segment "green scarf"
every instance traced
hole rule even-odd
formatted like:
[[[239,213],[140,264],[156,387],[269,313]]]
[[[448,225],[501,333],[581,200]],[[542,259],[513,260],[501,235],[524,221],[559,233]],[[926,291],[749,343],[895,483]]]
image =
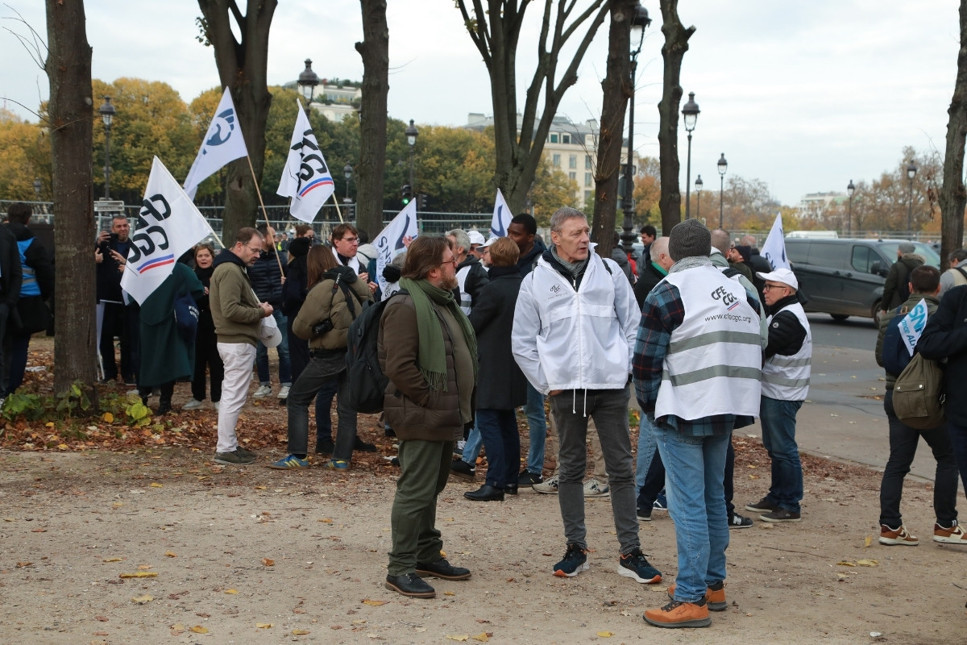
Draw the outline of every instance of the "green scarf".
[[[432,390],[447,391],[447,375],[445,346],[441,321],[434,311],[433,304],[447,308],[460,325],[474,363],[474,377],[476,381],[477,363],[477,347],[475,334],[469,320],[459,307],[451,291],[442,289],[431,284],[427,281],[402,278],[399,283],[401,288],[410,293],[416,313],[419,339],[419,351],[418,360],[420,370]]]

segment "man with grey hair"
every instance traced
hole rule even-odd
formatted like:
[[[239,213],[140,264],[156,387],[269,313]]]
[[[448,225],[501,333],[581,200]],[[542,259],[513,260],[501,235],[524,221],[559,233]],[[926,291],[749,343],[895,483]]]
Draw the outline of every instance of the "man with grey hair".
[[[489,281],[488,274],[478,258],[470,253],[472,244],[468,234],[460,229],[452,229],[445,234],[451,242],[457,262],[457,277],[458,287],[454,290],[454,294],[457,298],[461,310],[468,315],[479,292]]]
[[[559,501],[567,545],[564,558],[553,567],[554,576],[572,577],[588,568],[583,483],[587,456],[586,443],[589,417],[595,422],[609,479],[613,517],[620,550],[618,573],[642,583],[658,583],[662,574],[650,564],[641,551],[635,509],[633,465],[628,424],[628,375],[639,314],[630,285],[614,261],[590,252],[590,229],[586,216],[575,208],[558,208],[550,220],[552,247],[543,253],[534,269],[524,278],[517,301],[511,341],[514,358],[533,387],[549,399],[559,433]]]
[[[725,611],[726,548],[729,542],[723,483],[727,449],[734,426],[750,423],[758,413],[762,356],[758,304],[740,284],[726,276],[709,261],[711,234],[701,222],[690,218],[672,228],[668,250],[675,262],[666,278],[646,297],[634,352],[633,373],[638,403],[654,426],[661,457],[665,465],[669,511],[675,523],[678,558],[677,583],[668,589],[672,601],[662,607],[644,612],[645,621],[661,627],[702,627],[710,625],[709,609]]]
[[[924,264],[924,259],[915,253],[916,248],[914,244],[907,242],[899,244],[897,250],[897,261],[891,266],[884,285],[880,309],[880,316],[884,315],[889,311],[893,310],[909,298],[909,276],[913,269]]]
[[[945,292],[953,287],[967,284],[967,249],[962,248],[952,251],[948,256],[948,260],[949,268],[940,276],[940,292],[938,297],[942,297]]]

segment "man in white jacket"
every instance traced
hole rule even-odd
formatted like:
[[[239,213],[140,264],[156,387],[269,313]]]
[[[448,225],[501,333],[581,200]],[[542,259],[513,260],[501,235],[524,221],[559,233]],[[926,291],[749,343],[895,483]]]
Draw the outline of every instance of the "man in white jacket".
[[[595,422],[611,487],[611,502],[620,551],[618,572],[642,583],[658,583],[662,574],[648,563],[640,548],[635,502],[634,470],[628,425],[629,379],[631,361],[640,313],[629,282],[614,262],[591,252],[587,217],[575,208],[559,208],[551,218],[551,247],[541,256],[534,270],[524,278],[516,306],[512,337],[514,358],[535,390],[547,395],[559,429],[559,500],[567,545],[564,558],[553,567],[554,576],[571,577],[588,568],[583,481],[586,468],[586,439],[589,416]]]

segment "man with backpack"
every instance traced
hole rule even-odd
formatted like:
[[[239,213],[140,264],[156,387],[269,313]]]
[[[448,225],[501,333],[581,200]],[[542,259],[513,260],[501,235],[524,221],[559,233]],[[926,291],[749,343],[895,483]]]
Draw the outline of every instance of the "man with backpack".
[[[952,535],[963,535],[963,531],[957,524],[956,496],[957,492],[957,467],[949,438],[943,424],[924,430],[915,429],[904,423],[896,415],[893,404],[894,383],[911,357],[899,333],[899,322],[923,300],[926,304],[928,321],[934,315],[939,303],[938,298],[940,274],[936,267],[920,266],[910,271],[909,298],[897,308],[880,318],[876,352],[877,363],[886,370],[886,392],[884,398],[884,409],[888,418],[890,453],[882,478],[880,492],[880,544],[915,546],[920,542],[917,537],[909,533],[903,523],[900,508],[904,478],[909,473],[921,435],[930,447],[936,460],[933,504],[936,517],[934,540],[938,542],[962,541],[961,536],[950,539]]]
[[[915,253],[916,248],[914,244],[905,242],[898,245],[897,252],[897,260],[891,267],[884,283],[880,316],[895,308],[905,301],[909,295],[908,285],[910,280],[910,274],[915,268],[924,264],[923,258]]]

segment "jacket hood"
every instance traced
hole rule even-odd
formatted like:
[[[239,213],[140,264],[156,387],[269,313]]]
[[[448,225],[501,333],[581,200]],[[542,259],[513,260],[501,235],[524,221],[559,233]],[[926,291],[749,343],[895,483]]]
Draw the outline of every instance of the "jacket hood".
[[[212,267],[214,268],[224,263],[233,263],[239,265],[243,270],[248,269],[244,262],[228,248],[224,248],[214,259]]]
[[[9,230],[14,236],[17,241],[20,241],[30,239],[34,237],[34,233],[21,223],[9,222],[7,225]]]

